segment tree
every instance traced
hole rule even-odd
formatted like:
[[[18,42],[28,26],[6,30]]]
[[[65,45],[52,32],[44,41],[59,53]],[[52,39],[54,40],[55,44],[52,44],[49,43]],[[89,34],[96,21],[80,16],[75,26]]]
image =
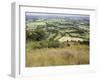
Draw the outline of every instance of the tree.
[[[46,31],[42,29],[37,28],[33,31],[32,35],[32,39],[36,41],[38,41],[45,40],[47,35]]]

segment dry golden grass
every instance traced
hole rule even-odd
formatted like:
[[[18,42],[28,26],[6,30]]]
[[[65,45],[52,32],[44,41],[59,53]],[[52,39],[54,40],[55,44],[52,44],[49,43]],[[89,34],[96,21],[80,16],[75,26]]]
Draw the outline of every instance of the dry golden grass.
[[[86,45],[71,45],[70,47],[62,48],[49,48],[39,49],[35,49],[27,48],[26,46],[26,67],[42,66],[51,66],[66,65],[70,65],[85,64],[89,64],[89,47]]]

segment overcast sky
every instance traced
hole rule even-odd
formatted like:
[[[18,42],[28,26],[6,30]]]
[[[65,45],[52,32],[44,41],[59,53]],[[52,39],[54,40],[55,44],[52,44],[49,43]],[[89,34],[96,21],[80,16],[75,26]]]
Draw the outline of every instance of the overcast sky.
[[[67,16],[76,17],[74,16],[79,17],[89,17],[89,15],[85,15],[75,14],[66,14],[68,13],[64,14],[57,14],[45,13],[38,13],[26,12],[26,16]]]
[[[43,17],[58,17],[56,16],[65,17],[70,17],[74,18],[72,17],[77,18],[79,17],[84,18],[89,18],[89,15],[84,15],[80,14],[82,15],[78,14],[56,14],[52,13],[54,14],[48,13],[35,13],[31,12],[27,12],[25,13],[26,17],[36,17],[36,16],[40,17],[38,16]]]

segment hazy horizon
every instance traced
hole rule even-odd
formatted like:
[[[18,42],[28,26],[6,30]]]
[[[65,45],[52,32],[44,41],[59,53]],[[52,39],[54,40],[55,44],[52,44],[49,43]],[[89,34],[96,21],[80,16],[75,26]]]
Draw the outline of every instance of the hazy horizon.
[[[79,19],[85,19],[89,20],[89,15],[75,14],[69,14],[65,13],[67,14],[63,13],[65,14],[55,13],[38,13],[30,12],[26,12],[25,15],[26,19],[30,19],[39,18],[66,18]]]

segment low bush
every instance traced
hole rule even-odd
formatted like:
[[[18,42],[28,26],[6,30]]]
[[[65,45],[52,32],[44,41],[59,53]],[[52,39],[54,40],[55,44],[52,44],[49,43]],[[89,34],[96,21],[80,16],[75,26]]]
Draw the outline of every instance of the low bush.
[[[48,41],[44,40],[46,41],[40,41],[39,44],[40,44],[42,48],[48,48]]]
[[[48,44],[48,48],[56,48],[60,47],[60,43],[57,41],[49,41]]]
[[[89,45],[89,41],[82,41],[84,42],[80,42],[80,44],[87,45]]]
[[[35,49],[48,48],[63,48],[67,46],[69,46],[62,43],[60,43],[60,42],[56,40],[52,40],[48,41],[49,40],[38,41],[34,41],[30,40],[32,41],[27,41],[28,47],[32,48],[30,49]]]
[[[38,42],[34,42],[32,45],[32,49],[38,49],[42,48],[40,44]]]

